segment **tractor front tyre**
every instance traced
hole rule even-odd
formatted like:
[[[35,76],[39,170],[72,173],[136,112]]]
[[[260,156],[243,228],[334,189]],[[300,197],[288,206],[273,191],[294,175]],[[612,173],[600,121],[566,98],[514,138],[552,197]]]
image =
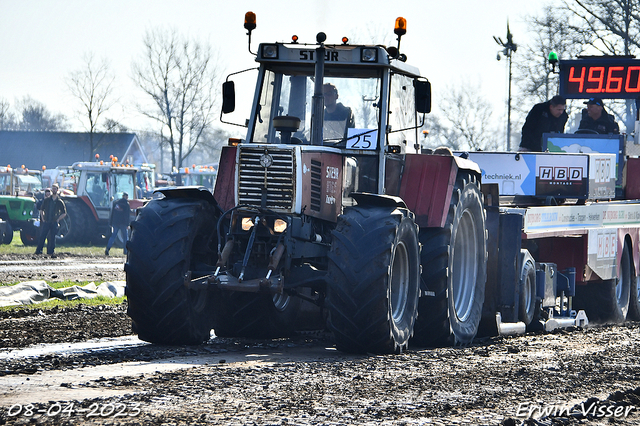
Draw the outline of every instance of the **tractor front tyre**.
[[[125,265],[126,279],[126,293],[128,300],[128,314],[132,320],[134,332],[143,340],[158,344],[199,344],[209,339],[212,326],[211,300],[213,292],[206,289],[190,289],[185,284],[185,277],[189,271],[200,271],[213,270],[217,257],[217,240],[216,225],[218,217],[215,208],[206,201],[187,198],[151,200],[140,210],[132,226],[131,238],[127,244],[128,259]]]
[[[34,225],[33,221],[29,221],[23,225],[20,231],[20,237],[23,245],[28,246],[33,246],[37,245],[39,232],[38,233],[39,228]]]
[[[487,256],[485,222],[486,217],[479,185],[475,175],[467,172],[460,172],[457,177],[451,199],[445,226],[441,228],[428,228],[420,232],[422,271],[422,279],[428,293],[420,299],[418,317],[416,321],[412,343],[424,347],[470,344],[477,333],[484,303]]]
[[[2,240],[2,244],[7,244],[7,245],[11,244],[12,240],[13,240],[14,232],[13,228],[9,222],[5,222],[6,226],[5,231],[5,233]]]
[[[346,352],[363,353],[398,353],[407,348],[416,319],[420,276],[418,232],[412,213],[402,208],[357,206],[345,209],[344,215],[339,216],[336,228],[332,233],[332,246],[329,254],[327,299],[326,304],[328,313],[327,326],[332,333],[338,349]]]

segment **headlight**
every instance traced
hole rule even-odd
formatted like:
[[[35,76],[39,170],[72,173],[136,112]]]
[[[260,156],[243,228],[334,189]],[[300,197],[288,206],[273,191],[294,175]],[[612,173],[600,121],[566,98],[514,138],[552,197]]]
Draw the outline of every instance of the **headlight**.
[[[243,231],[247,231],[251,229],[253,226],[254,225],[253,222],[252,218],[248,217],[244,217],[246,218],[242,218],[241,225],[241,227]]]
[[[267,45],[263,45],[262,48],[262,57],[266,59],[278,59],[278,46],[276,45],[269,44]]]
[[[276,219],[274,222],[274,232],[277,233],[283,233],[287,228],[287,222],[281,219]]]
[[[378,60],[378,49],[376,48],[363,48],[361,51],[361,62],[377,62]]]

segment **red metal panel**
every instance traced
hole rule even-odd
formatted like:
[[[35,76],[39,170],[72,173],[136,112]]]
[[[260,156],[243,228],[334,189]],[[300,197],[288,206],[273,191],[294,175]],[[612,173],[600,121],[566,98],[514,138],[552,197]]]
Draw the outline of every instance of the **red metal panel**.
[[[457,164],[451,156],[408,154],[405,159],[405,166],[400,187],[400,193],[398,194],[415,214],[417,224],[422,227],[443,227],[445,223],[458,169]]]
[[[235,206],[235,187],[236,165],[236,157],[237,147],[233,146],[223,146],[221,154],[214,192],[214,196],[221,208],[225,211]]]
[[[625,166],[625,199],[640,199],[640,158],[627,158]]]
[[[596,275],[592,276],[584,277],[585,267],[587,265],[588,239],[586,235],[577,237],[566,237],[544,238],[535,240],[538,247],[538,252],[533,255],[537,262],[543,262],[556,263],[559,271],[572,267],[576,267],[576,282],[588,281],[592,279],[599,279]]]
[[[301,187],[302,192],[300,195],[304,214],[311,216],[335,222],[339,213],[342,209],[343,159],[342,155],[323,152],[303,152],[301,156],[302,165]]]

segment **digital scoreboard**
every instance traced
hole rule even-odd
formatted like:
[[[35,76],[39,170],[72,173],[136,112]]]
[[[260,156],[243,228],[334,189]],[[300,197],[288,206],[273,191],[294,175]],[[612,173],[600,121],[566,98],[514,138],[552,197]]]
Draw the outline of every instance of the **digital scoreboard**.
[[[631,58],[626,56],[622,57],[610,57],[588,57],[576,60],[560,60],[559,65],[559,74],[560,94],[566,98],[586,98],[597,97],[607,99],[617,98],[622,99],[640,99],[640,60]]]

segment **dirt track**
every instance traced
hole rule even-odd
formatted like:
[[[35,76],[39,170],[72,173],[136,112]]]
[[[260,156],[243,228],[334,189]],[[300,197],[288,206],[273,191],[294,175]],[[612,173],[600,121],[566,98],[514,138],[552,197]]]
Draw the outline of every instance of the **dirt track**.
[[[0,315],[0,424],[264,424],[441,424],[498,425],[539,424],[640,425],[640,323],[518,336],[481,339],[464,348],[413,349],[401,355],[348,355],[335,351],[328,335],[313,334],[278,340],[211,339],[206,345],[170,348],[143,343],[132,336],[116,337],[131,333],[125,305],[115,307],[60,309],[48,312],[24,311]],[[64,345],[26,346],[34,342],[77,342]],[[93,343],[94,338],[106,336],[111,338]]]
[[[125,275],[123,267],[125,258],[121,255],[104,256],[103,254],[92,256],[81,256],[65,252],[64,247],[57,247],[55,251],[57,257],[53,258],[47,255],[40,255],[30,254],[26,255],[16,254],[6,254],[0,255],[0,283],[11,283],[34,280],[44,280],[48,282],[57,282],[66,280],[75,281],[95,281],[96,283],[108,281],[125,280]],[[122,251],[119,249],[113,249],[111,254]],[[96,248],[98,252],[105,249]]]

